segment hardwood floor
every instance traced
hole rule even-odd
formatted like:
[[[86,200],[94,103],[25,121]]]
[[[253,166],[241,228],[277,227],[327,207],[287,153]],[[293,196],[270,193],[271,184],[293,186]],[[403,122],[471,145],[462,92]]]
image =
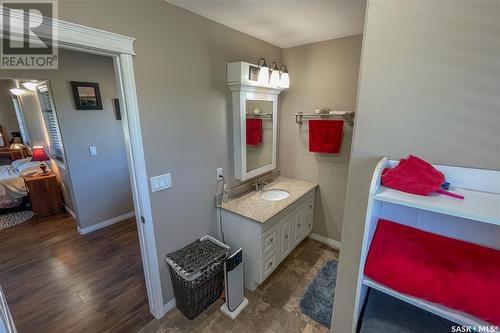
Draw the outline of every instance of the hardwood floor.
[[[154,318],[149,312],[136,225],[133,218],[83,236],[77,234],[75,222],[69,215],[62,215],[56,218],[38,221],[31,221],[0,231],[0,283],[5,293],[17,329],[19,333],[42,332],[135,332]]]

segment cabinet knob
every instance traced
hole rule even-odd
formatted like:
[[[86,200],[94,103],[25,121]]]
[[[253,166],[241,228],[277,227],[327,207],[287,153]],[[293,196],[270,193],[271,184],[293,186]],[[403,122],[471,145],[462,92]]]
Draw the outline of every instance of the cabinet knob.
[[[298,224],[299,228],[301,225],[302,224]]]
[[[314,207],[311,205],[313,204],[309,205],[309,209],[310,208]]]
[[[273,238],[270,238],[270,242],[273,242]]]
[[[285,235],[285,238],[288,239],[288,235]]]
[[[271,260],[271,263],[270,261],[268,265],[271,266],[272,266],[273,262]]]

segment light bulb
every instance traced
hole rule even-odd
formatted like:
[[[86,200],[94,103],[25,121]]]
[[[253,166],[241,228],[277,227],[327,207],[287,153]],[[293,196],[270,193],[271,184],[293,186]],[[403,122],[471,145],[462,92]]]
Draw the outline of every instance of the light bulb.
[[[24,90],[20,88],[14,88],[10,89],[10,92],[14,95],[19,96],[23,94]]]
[[[272,70],[270,78],[270,84],[275,86],[279,86],[278,85],[280,81],[280,77],[279,72],[276,68],[275,70]]]
[[[279,81],[279,86],[282,88],[289,88],[290,83],[289,80],[289,74],[286,72],[285,72],[281,74],[280,83]]]
[[[31,82],[23,82],[22,84],[24,87],[25,88],[32,91],[35,91],[38,84],[39,83]]]
[[[269,82],[269,70],[267,66],[261,66],[259,72],[258,77],[258,81],[259,83],[268,84]]]
[[[280,69],[281,73],[280,81],[279,82],[279,87],[286,89],[289,88],[290,83],[289,78],[289,76],[287,68],[285,65],[282,65]],[[282,69],[284,70],[281,70]]]

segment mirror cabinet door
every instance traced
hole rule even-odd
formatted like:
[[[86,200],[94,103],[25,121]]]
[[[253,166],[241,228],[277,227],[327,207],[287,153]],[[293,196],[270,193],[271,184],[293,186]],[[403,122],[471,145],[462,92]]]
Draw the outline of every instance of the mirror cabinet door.
[[[246,100],[246,146],[246,171],[247,173],[272,164],[273,160],[273,106],[273,101],[255,100]]]

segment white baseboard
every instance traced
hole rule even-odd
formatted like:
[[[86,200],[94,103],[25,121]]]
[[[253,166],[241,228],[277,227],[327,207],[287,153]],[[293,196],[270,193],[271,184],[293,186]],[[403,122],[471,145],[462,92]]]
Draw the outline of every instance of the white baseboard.
[[[107,220],[102,222],[91,225],[87,227],[81,228],[78,225],[77,229],[80,235],[83,235],[97,230],[111,225],[133,217],[136,213],[133,211],[128,213],[127,213]]]
[[[164,304],[163,313],[162,317],[170,311],[176,307],[176,299],[174,298],[167,302],[168,303]]]
[[[76,214],[68,207],[65,205],[64,206],[65,210],[73,217],[73,220],[74,218],[76,222],[77,219]]]
[[[331,247],[340,251],[341,247],[341,242],[336,240],[332,239],[313,233],[311,233],[308,237],[312,239],[318,241]]]

